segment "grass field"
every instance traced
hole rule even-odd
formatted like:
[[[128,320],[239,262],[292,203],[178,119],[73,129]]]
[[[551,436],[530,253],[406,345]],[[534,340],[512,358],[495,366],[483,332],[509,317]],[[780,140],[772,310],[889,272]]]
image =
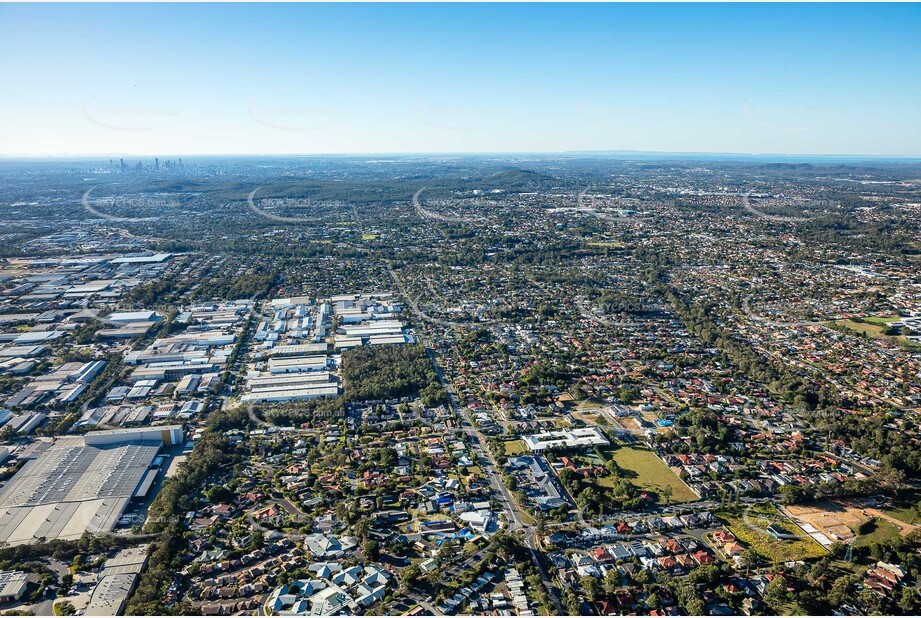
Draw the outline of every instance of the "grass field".
[[[671,485],[673,493],[671,498],[671,502],[685,502],[694,501],[699,498],[652,452],[643,448],[627,446],[622,446],[614,449],[611,453],[618,466],[629,473],[629,479],[633,485],[642,490],[654,491],[662,497],[662,491],[666,485]]]
[[[866,335],[873,338],[883,338],[886,326],[877,323],[861,322],[856,322],[848,319],[835,321],[835,323],[855,332]]]
[[[506,456],[517,456],[526,453],[527,449],[523,441],[519,440],[515,440],[511,441],[507,441],[503,443],[504,452]]]
[[[899,343],[913,347],[921,347],[911,342],[905,336],[894,336],[885,334],[891,323],[898,321],[898,316],[890,316],[888,317],[863,317],[860,322],[849,319],[838,320],[831,323],[871,338],[887,340],[894,343]]]
[[[921,491],[914,489],[906,491],[902,491],[894,502],[892,507],[884,509],[885,513],[894,518],[909,524],[917,525],[921,523],[921,516],[915,507],[921,500]]]
[[[872,316],[863,318],[863,321],[867,323],[878,325],[882,327],[886,327],[890,324],[899,320],[899,316],[877,317]]]
[[[363,234],[361,238],[365,241],[374,240],[378,238],[378,234]]]
[[[853,543],[857,547],[862,547],[887,540],[899,536],[900,530],[892,523],[883,519],[877,518],[873,518],[868,521],[854,527],[854,531],[858,536],[857,540]]]
[[[773,504],[760,504],[749,509],[747,519],[742,511],[737,512],[723,511],[716,514],[743,545],[751,549],[768,561],[804,560],[822,557],[827,554],[826,550],[818,543],[781,515]],[[774,523],[787,532],[798,536],[798,540],[777,540],[763,529]]]
[[[921,524],[921,518],[919,515],[917,510],[909,506],[889,509],[885,509],[885,512],[892,517],[909,524]]]

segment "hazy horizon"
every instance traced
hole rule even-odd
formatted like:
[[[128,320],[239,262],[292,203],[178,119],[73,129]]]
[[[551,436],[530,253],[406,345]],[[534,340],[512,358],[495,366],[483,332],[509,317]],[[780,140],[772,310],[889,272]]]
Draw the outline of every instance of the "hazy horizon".
[[[5,157],[82,156],[233,155],[555,153],[611,151],[807,156],[921,157],[921,78],[917,72],[921,51],[911,33],[921,31],[921,8],[915,4],[883,5],[766,4],[540,5],[312,4],[308,5],[184,4],[20,5],[0,4],[0,66],[7,95],[0,103],[0,155]]]
[[[570,151],[425,151],[411,152],[294,152],[288,153],[266,152],[245,152],[227,153],[197,152],[181,153],[173,152],[146,154],[125,152],[121,153],[45,153],[30,155],[0,153],[0,161],[19,161],[104,160],[119,158],[150,160],[175,157],[195,159],[206,158],[230,159],[235,158],[343,158],[366,157],[420,158],[431,157],[457,158],[466,157],[555,157],[646,158],[651,159],[674,158],[682,159],[705,158],[721,159],[726,161],[788,159],[803,162],[814,160],[837,161],[873,161],[914,162],[921,161],[921,155],[855,154],[795,153],[766,153],[682,151],[626,150],[574,150]]]

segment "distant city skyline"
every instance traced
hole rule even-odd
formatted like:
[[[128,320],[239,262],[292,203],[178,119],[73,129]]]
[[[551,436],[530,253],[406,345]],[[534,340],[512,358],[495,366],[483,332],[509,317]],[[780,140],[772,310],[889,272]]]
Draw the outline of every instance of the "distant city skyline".
[[[703,4],[504,4],[258,5],[168,4],[32,5],[4,4],[0,6],[0,69],[5,97],[0,98],[0,156],[135,156],[363,154],[563,153],[601,151],[798,156],[921,156],[921,45],[921,8],[916,4]]]

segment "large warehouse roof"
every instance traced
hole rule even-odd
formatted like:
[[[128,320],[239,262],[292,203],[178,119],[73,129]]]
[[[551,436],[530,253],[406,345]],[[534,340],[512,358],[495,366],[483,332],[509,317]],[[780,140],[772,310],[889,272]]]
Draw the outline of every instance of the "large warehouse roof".
[[[124,434],[121,440],[111,435],[111,443],[86,444],[94,441],[75,436],[59,438],[44,448],[36,450],[36,458],[28,461],[0,492],[0,541],[13,545],[35,542],[39,539],[78,539],[85,531],[102,532],[111,530],[136,492],[149,467],[163,443],[155,431],[141,434]],[[104,435],[110,432],[93,432]]]

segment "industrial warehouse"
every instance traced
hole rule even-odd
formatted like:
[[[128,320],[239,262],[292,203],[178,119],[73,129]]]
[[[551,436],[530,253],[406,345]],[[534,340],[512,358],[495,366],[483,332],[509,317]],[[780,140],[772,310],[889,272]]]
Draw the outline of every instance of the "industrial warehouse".
[[[83,436],[69,436],[37,444],[23,467],[0,491],[0,543],[16,545],[54,539],[71,540],[80,538],[84,532],[108,532],[113,528],[132,499],[145,497],[158,474],[158,468],[151,466],[162,447],[182,443],[184,436],[181,426],[158,427],[91,432]]]
[[[256,361],[249,366],[246,385],[248,391],[240,400],[247,403],[277,403],[337,396],[341,392],[337,372],[341,352],[358,346],[413,343],[416,339],[405,331],[404,323],[395,318],[402,310],[402,305],[392,300],[392,292],[366,294],[345,294],[326,299],[314,299],[307,297],[282,298],[272,300],[256,329],[254,338],[259,344]]]

